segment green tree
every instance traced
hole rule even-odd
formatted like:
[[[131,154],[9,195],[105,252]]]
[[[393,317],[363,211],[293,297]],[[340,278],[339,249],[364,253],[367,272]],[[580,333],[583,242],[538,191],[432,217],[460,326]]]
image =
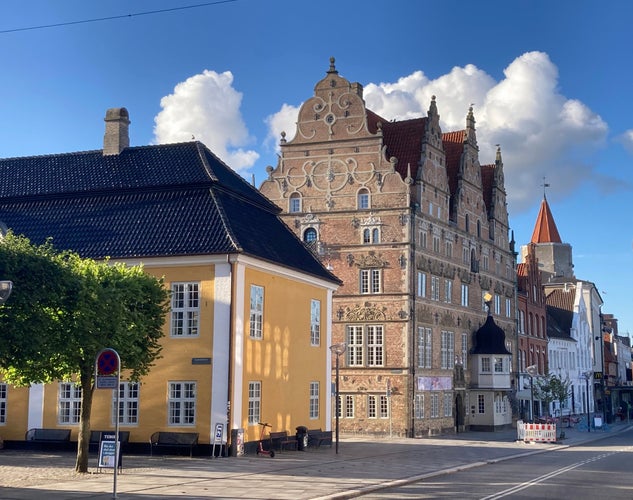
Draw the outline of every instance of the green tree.
[[[571,382],[568,380],[564,380],[559,376],[555,374],[549,374],[544,377],[537,380],[537,392],[540,399],[546,403],[548,408],[553,401],[557,401],[559,404],[559,408],[563,408],[563,403],[567,401],[571,394]],[[562,434],[562,417],[559,427],[560,427]]]
[[[146,274],[141,266],[129,266],[85,259],[72,252],[57,252],[50,241],[40,246],[32,245],[29,240],[9,233],[0,242],[0,277],[13,281],[14,289],[9,301],[0,307],[0,373],[6,382],[20,386],[58,381],[73,381],[81,386],[82,394],[76,468],[77,472],[87,472],[92,399],[95,387],[94,368],[97,354],[104,348],[113,348],[120,354],[121,366],[130,380],[138,380],[147,373],[155,360],[160,356],[162,331],[168,306],[169,294],[161,280]]]

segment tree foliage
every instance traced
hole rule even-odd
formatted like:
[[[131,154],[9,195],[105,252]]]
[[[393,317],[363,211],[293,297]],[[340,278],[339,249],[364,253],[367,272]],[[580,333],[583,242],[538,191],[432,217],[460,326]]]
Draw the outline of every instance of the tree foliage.
[[[26,238],[8,233],[0,242],[0,277],[13,281],[13,291],[9,300],[0,309],[0,374],[5,381],[14,385],[25,385],[73,380],[82,386],[82,402],[78,452],[77,471],[87,472],[90,410],[94,388],[94,367],[97,354],[104,348],[113,348],[119,353],[122,368],[130,380],[138,380],[147,373],[155,360],[160,356],[162,331],[168,306],[168,293],[162,281],[145,273],[142,266],[129,266],[85,259],[70,251],[57,252],[50,241],[42,245],[34,245]]]

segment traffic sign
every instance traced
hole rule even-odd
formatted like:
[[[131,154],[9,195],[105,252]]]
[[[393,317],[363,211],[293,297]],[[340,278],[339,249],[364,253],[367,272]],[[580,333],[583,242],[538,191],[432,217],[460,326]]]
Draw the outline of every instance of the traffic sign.
[[[99,374],[106,375],[111,375],[117,372],[118,368],[118,358],[117,354],[114,350],[110,349],[105,349],[99,354],[97,362],[97,366]]]

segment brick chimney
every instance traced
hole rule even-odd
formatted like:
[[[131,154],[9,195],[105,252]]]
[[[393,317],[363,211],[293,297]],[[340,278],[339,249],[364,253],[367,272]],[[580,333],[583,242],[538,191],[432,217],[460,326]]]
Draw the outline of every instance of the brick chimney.
[[[129,126],[130,122],[128,112],[126,108],[112,108],[107,110],[106,115],[104,120],[106,124],[103,147],[103,155],[119,155],[123,149],[129,147]]]

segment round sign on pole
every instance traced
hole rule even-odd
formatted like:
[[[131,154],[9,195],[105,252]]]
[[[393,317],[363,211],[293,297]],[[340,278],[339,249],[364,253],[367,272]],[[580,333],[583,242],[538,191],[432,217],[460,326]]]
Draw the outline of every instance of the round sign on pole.
[[[99,374],[106,375],[111,375],[118,371],[118,358],[116,352],[110,349],[106,349],[101,352],[98,357],[97,362],[97,366]]]

